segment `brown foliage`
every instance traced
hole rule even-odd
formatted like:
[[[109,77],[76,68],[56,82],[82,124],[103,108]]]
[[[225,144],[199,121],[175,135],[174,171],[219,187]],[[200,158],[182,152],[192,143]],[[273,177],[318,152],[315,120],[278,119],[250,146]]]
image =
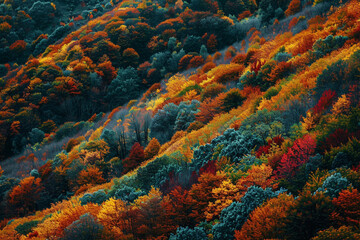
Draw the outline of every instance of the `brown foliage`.
[[[92,184],[97,185],[95,184],[100,184],[105,182],[105,180],[102,176],[102,172],[97,167],[93,166],[91,166],[86,169],[82,170],[79,174],[78,180],[77,181],[79,185]]]
[[[149,159],[157,155],[160,149],[160,145],[159,141],[155,138],[152,138],[149,143],[147,147],[146,147],[144,151],[144,155],[145,159]]]
[[[286,11],[285,10],[285,14],[288,18],[288,16],[293,15],[298,12],[301,11],[301,4],[300,0],[292,0],[289,5]]]
[[[36,204],[38,200],[40,197],[40,192],[41,192],[43,188],[41,184],[41,180],[40,178],[36,178],[31,176],[22,180],[20,183],[20,185],[16,186],[10,191],[9,196],[9,204],[16,209],[17,209],[18,213],[28,213],[34,211],[36,208]]]
[[[221,68],[218,69],[218,71],[216,71],[214,81],[218,82],[219,83],[225,83],[229,82],[238,81],[239,77],[240,77],[244,70],[244,65],[232,64],[221,67]]]

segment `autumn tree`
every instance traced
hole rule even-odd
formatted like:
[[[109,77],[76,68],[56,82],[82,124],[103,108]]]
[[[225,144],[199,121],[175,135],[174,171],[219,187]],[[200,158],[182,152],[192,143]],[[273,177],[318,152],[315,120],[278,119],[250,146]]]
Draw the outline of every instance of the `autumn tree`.
[[[137,142],[132,146],[132,147],[130,151],[129,156],[123,160],[124,173],[128,172],[132,170],[136,167],[142,162],[143,162],[145,158],[144,154],[144,150],[142,146]]]
[[[190,61],[188,67],[189,68],[196,68],[200,66],[204,63],[204,61],[203,57],[199,56],[194,56]]]
[[[110,83],[116,76],[116,72],[115,69],[110,61],[105,61],[101,63],[100,63],[97,68],[98,69],[98,73],[103,79],[106,83]]]
[[[267,165],[263,164],[259,166],[255,165],[254,165],[247,171],[248,175],[239,179],[236,184],[237,188],[238,188],[242,195],[246,192],[247,188],[253,185],[255,185],[265,189],[265,188],[272,187],[273,183],[272,174],[273,176],[273,171],[271,167]]]
[[[101,209],[96,217],[99,219],[100,223],[104,225],[108,229],[115,233],[117,237],[121,237],[132,236],[131,232],[133,229],[133,223],[137,220],[130,216],[130,211],[131,207],[125,204],[126,203],[119,199],[111,198],[101,205]]]
[[[144,153],[144,157],[145,159],[149,159],[157,155],[160,149],[160,145],[161,146],[159,142],[156,138],[152,138],[149,143],[147,147],[145,148]]]
[[[235,231],[235,237],[237,240],[248,239],[248,240],[253,239],[253,240],[260,239],[272,239],[278,238],[284,235],[283,228],[285,225],[284,221],[287,215],[289,208],[294,205],[294,197],[290,195],[285,194],[281,194],[276,198],[271,199],[263,204],[263,205],[257,208],[250,214],[249,218],[242,227],[240,231]]]
[[[102,175],[103,175],[101,171],[97,167],[93,166],[86,168],[79,173],[79,176],[77,182],[80,186],[83,185],[90,184],[97,185],[95,184],[100,184],[105,182],[105,180]]]
[[[301,1],[299,0],[292,0],[289,5],[286,11],[285,10],[285,14],[288,18],[288,16],[293,15],[299,12],[300,10],[301,12]]]
[[[15,186],[9,193],[9,199],[8,199],[10,206],[15,208],[19,214],[28,213],[34,211],[38,206],[38,202],[40,199],[41,195],[40,195],[43,188],[41,184],[41,180],[40,178],[36,178],[31,176],[23,179],[18,186]]]
[[[345,94],[338,98],[338,100],[333,104],[332,113],[335,115],[340,115],[342,113],[348,113],[348,112],[350,108],[350,101],[349,97]]]
[[[46,133],[49,133],[56,130],[57,127],[54,121],[52,120],[48,120],[44,122],[43,122],[40,127],[39,129]]]
[[[205,213],[207,221],[211,221],[214,218],[220,215],[221,211],[225,208],[229,206],[232,202],[237,200],[238,198],[239,200],[239,190],[235,185],[231,183],[231,180],[227,179],[222,182],[218,188],[214,188],[211,193],[214,200],[214,201],[209,202],[209,204],[207,208]]]
[[[224,175],[218,175],[216,174],[214,175],[210,173],[203,173],[199,178],[198,183],[193,185],[190,190],[190,196],[195,205],[194,204],[193,211],[190,215],[190,217],[193,217],[198,222],[205,219],[205,211],[210,201],[215,201],[215,200],[212,194],[213,189],[218,188],[221,184],[225,177]]]
[[[302,139],[297,139],[292,146],[285,155],[283,155],[282,159],[281,159],[277,174],[280,178],[290,178],[294,176],[295,176],[297,169],[301,166],[308,161],[309,157],[314,153],[316,145],[316,141],[309,135],[305,135]]]
[[[196,222],[195,223],[194,217],[191,217],[193,207],[196,203],[191,198],[188,190],[184,189],[180,186],[177,186],[168,194],[165,200],[162,204],[162,206],[165,210],[165,219],[171,224],[175,226],[194,226]]]
[[[216,64],[212,62],[207,62],[207,64],[206,62],[202,68],[203,73],[206,73],[212,69],[216,67]]]
[[[104,158],[105,155],[109,153],[109,147],[105,141],[101,139],[102,140],[97,140],[91,141],[86,145],[85,149],[90,151],[91,152],[98,152],[100,156],[101,159]]]
[[[141,239],[146,238],[155,238],[160,236],[169,234],[170,232],[174,230],[174,226],[170,226],[168,222],[163,221],[164,217],[164,210],[162,206],[163,197],[161,192],[157,189],[151,188],[150,192],[146,195],[140,197],[134,201],[135,206],[139,209],[139,215],[138,224],[140,225],[135,231],[137,237]]]
[[[314,240],[336,240],[340,239],[355,240],[360,239],[360,235],[356,230],[356,228],[354,228],[347,226],[342,226],[339,228],[337,228],[337,229],[331,226],[330,228],[323,230],[322,230],[318,232],[316,237],[312,238]]]
[[[65,229],[78,220],[82,216],[87,213],[93,216],[97,216],[100,210],[100,206],[96,204],[90,203],[86,205],[80,205],[79,202],[73,200],[71,201],[65,201],[62,206],[62,208],[55,212],[36,227],[34,230],[38,232],[40,236],[47,238],[55,237],[59,238],[64,236],[64,229]],[[79,226],[75,223],[73,227],[77,226]],[[77,232],[75,229],[75,233]]]
[[[340,192],[338,197],[333,199],[332,202],[333,203],[335,207],[334,211],[331,216],[338,225],[349,225],[358,226],[360,222],[360,210],[358,206],[359,206],[360,202],[360,194],[358,190],[356,189],[346,189]]]
[[[122,63],[124,66],[125,67],[131,66],[134,67],[138,65],[139,59],[140,57],[138,53],[132,48],[128,48],[124,50],[122,54]]]
[[[226,95],[224,92],[223,94],[219,94],[219,96],[214,99],[208,98],[203,101],[200,105],[199,109],[200,111],[194,116],[196,116],[196,120],[205,123],[207,123],[212,120],[215,116],[223,111],[222,104],[223,99],[227,96]]]
[[[315,115],[323,113],[332,103],[336,95],[336,92],[329,89],[329,90],[324,91],[321,97],[318,102],[313,108],[312,110]]]
[[[218,43],[216,35],[212,34],[211,34],[208,40],[207,39],[207,43],[206,46],[208,50],[212,53],[216,51],[217,51]]]

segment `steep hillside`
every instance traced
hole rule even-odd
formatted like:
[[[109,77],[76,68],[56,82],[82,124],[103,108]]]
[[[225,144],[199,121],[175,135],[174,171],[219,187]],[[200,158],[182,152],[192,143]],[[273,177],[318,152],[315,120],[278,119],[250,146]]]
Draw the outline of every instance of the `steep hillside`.
[[[1,98],[1,143],[0,194],[1,239],[259,239],[359,239],[360,210],[360,111],[359,106],[360,54],[360,2],[356,0],[346,2],[330,1],[224,1],[194,0],[189,2],[167,1],[125,1],[114,5],[109,11],[88,21],[39,55],[9,73],[2,79]]]
[[[180,1],[171,3],[161,2],[142,2],[124,1],[115,6],[112,10],[97,18],[91,20],[77,30],[62,38],[66,32],[71,30],[71,22],[57,30],[45,40],[41,40],[38,45],[45,46],[58,42],[60,43],[48,46],[38,58],[32,58],[24,65],[11,71],[0,81],[1,93],[1,107],[0,158],[7,158],[24,150],[29,144],[34,145],[38,140],[31,140],[31,131],[38,128],[36,135],[49,134],[65,122],[87,120],[95,113],[110,111],[114,108],[140,96],[140,92],[145,92],[151,85],[177,72],[202,65],[209,54],[244,38],[251,27],[263,25],[261,16],[245,19],[241,22],[231,15],[231,19],[219,10],[218,2],[194,2],[189,5]],[[255,12],[254,2],[240,5]],[[247,11],[243,17],[253,15]],[[32,53],[38,57],[36,48]],[[14,56],[14,53],[1,55]],[[20,46],[13,49],[20,51]]]

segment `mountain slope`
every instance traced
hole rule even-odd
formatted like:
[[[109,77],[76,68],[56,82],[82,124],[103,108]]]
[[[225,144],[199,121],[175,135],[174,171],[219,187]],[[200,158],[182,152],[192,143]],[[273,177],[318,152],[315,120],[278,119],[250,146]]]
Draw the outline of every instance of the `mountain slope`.
[[[148,3],[125,9],[118,7],[68,36],[63,42],[50,48],[38,59],[32,60],[7,82],[2,95],[12,100],[11,86],[21,86],[17,81],[28,73],[32,66],[38,72],[44,63],[54,67],[61,65],[60,77],[48,77],[56,90],[58,78],[71,78],[74,84],[66,89],[67,94],[83,96],[87,90],[75,87],[82,77],[85,82],[91,81],[91,72],[95,71],[102,79],[101,87],[89,89],[100,94],[91,97],[101,101],[99,109],[111,108],[132,99],[124,106],[115,108],[108,114],[95,114],[88,121],[66,123],[49,135],[29,128],[30,147],[19,157],[4,162],[19,169],[19,173],[6,169],[1,179],[3,228],[0,234],[4,239],[51,238],[75,239],[81,231],[83,237],[94,239],[240,239],[313,239],[358,238],[360,193],[359,158],[360,119],[359,102],[360,57],[359,17],[360,7],[359,1],[351,1],[329,8],[331,4],[316,2],[307,6],[294,0],[284,11],[287,18],[277,20],[261,11],[265,3],[252,2],[256,6],[247,13],[255,15],[237,22],[214,9],[230,11],[229,2],[192,1],[189,6],[197,12],[187,9],[178,13],[181,19],[168,19],[156,26],[157,31],[166,24],[186,32],[175,24],[192,26],[213,12],[213,21],[229,24],[225,32],[240,28],[247,29],[238,42],[222,51],[212,54],[208,38],[198,29],[204,38],[196,40],[196,35],[176,36],[175,42],[169,38],[160,53],[148,54],[150,62],[138,65],[147,56],[137,50],[139,58],[136,66],[133,50],[129,56],[123,52],[116,68],[111,67],[121,49],[108,40],[105,48],[95,39],[108,37],[105,26],[119,26],[114,32],[131,31],[131,27],[116,22],[117,17],[132,14],[152,6]],[[83,45],[94,42],[100,53],[109,54],[95,62],[91,57],[95,50],[87,50]],[[10,129],[23,135],[22,121],[18,127],[11,115],[4,115],[11,124]],[[87,75],[75,74],[77,65],[81,65]],[[76,55],[75,49],[80,57],[71,64],[66,59]],[[62,141],[63,150],[46,147],[51,145],[59,147],[57,141]],[[176,70],[172,71],[169,64],[178,59]],[[74,101],[65,106],[78,109]],[[246,28],[251,24],[258,22],[258,28]],[[110,99],[101,99],[101,94],[109,94]],[[85,32],[89,29],[98,29],[94,34]],[[151,41],[158,47],[162,39]],[[217,25],[211,25],[208,36]],[[36,108],[26,101],[21,104]],[[140,84],[134,90],[134,81]],[[39,83],[35,76],[31,81]],[[229,44],[222,38],[222,44]],[[181,58],[176,55],[183,51]],[[123,67],[132,65],[138,68]]]

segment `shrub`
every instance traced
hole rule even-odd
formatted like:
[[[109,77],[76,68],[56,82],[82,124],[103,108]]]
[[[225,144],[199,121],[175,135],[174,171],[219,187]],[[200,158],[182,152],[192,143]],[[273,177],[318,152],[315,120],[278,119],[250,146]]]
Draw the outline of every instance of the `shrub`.
[[[197,121],[193,122],[189,125],[189,126],[186,131],[189,133],[193,131],[198,130],[205,126],[206,125],[201,122]]]
[[[280,52],[276,54],[274,58],[275,61],[282,62],[286,62],[290,59],[292,58],[291,54],[290,54],[286,52]]]
[[[230,91],[226,94],[226,96],[223,101],[223,109],[227,112],[234,108],[236,108],[242,104],[245,99],[246,98],[242,96],[239,90],[235,89],[234,89]]]
[[[91,214],[87,213],[83,215],[81,215],[79,220],[74,221],[74,222],[64,229],[64,235],[62,239],[67,240],[71,240],[75,239],[82,240],[94,240],[101,239],[102,231],[103,231],[103,227]]]
[[[244,71],[244,67],[243,65],[233,64],[229,64],[231,65],[223,66],[216,71],[214,79],[215,82],[220,83],[225,83],[237,81],[243,72]]]
[[[146,195],[145,191],[139,190],[138,191],[134,188],[126,185],[121,187],[116,190],[114,196],[116,199],[120,199],[124,201],[131,202],[132,202],[141,196]]]
[[[313,46],[314,51],[321,52],[323,56],[343,46],[344,44],[348,39],[348,37],[346,36],[339,36],[333,37],[333,35],[330,35],[324,39],[320,39],[315,42]]]
[[[22,235],[26,235],[30,233],[31,231],[32,233],[32,229],[36,227],[38,225],[39,221],[35,221],[37,220],[33,221],[26,222],[17,226],[15,229],[18,233]]]
[[[92,193],[88,193],[84,194],[84,196],[79,199],[82,205],[85,205],[89,203],[95,203],[99,205],[100,205],[110,197],[105,193],[106,192],[102,189],[101,189],[97,191],[91,194]]]

